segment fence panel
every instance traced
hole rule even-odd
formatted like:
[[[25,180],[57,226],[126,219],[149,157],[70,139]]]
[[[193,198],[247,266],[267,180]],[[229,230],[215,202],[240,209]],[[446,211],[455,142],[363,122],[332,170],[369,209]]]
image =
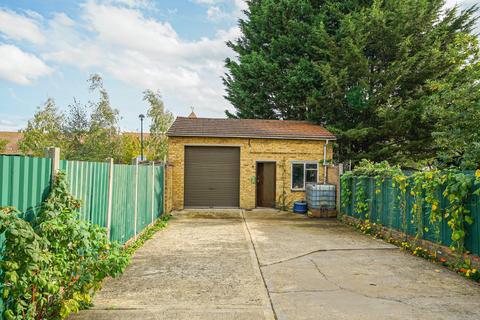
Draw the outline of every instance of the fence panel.
[[[135,166],[129,165],[114,165],[113,172],[112,208],[111,225],[111,239],[118,242],[123,243],[134,237],[134,228],[135,196]]]
[[[124,243],[135,236],[135,202],[137,206],[137,234],[163,214],[164,192],[164,164],[159,164],[138,165],[138,176],[135,165],[114,165],[112,180],[111,240],[115,240]],[[39,206],[48,195],[51,186],[52,162],[51,158],[38,158],[22,156],[0,156],[0,207],[13,206],[21,212],[24,219],[31,221],[37,213]],[[108,209],[109,175],[110,163],[60,160],[60,169],[66,172],[67,181],[71,192],[77,199],[81,200],[80,218],[101,226],[106,227]]]
[[[135,209],[137,209],[137,234],[163,214],[164,192],[164,164],[144,165],[138,167],[138,176],[135,165],[113,165],[111,225],[110,239],[124,244],[135,236]],[[37,213],[40,205],[47,197],[51,187],[52,163],[51,158],[38,158],[22,156],[0,156],[0,207],[14,206],[22,213],[22,218],[31,221]],[[108,203],[110,164],[104,163],[61,160],[60,169],[65,171],[70,191],[77,199],[81,200],[80,218],[101,226],[106,227]],[[0,297],[0,320],[3,310],[3,302]],[[0,249],[3,245],[4,236],[0,234]]]
[[[142,230],[146,227],[153,222],[152,219],[152,214],[153,206],[152,202],[153,180],[154,168],[150,165],[140,165],[138,169],[138,190],[137,213],[137,230]]]
[[[106,222],[108,206],[108,192],[109,170],[109,164],[105,163],[61,160],[60,163],[60,169],[66,172],[71,194],[81,201],[80,218],[104,227],[106,227]]]
[[[38,211],[38,207],[48,195],[50,189],[51,177],[51,159],[47,158],[37,158],[22,156],[0,156],[0,207],[13,206],[23,213],[25,219],[30,221]]]
[[[451,238],[452,232],[450,227],[448,226],[447,219],[443,217],[441,223],[434,225],[429,221],[430,209],[423,201],[422,212],[422,219],[419,225],[412,213],[415,198],[410,194],[410,188],[407,188],[405,202],[398,187],[393,184],[391,179],[386,179],[379,185],[375,185],[375,179],[370,177],[354,177],[343,178],[341,184],[347,184],[348,188],[351,192],[350,196],[342,192],[341,199],[350,198],[347,205],[342,204],[341,209],[343,213],[356,218],[365,219],[365,215],[360,216],[356,209],[356,200],[358,192],[362,187],[369,205],[369,217],[371,222],[379,222],[384,226],[402,231],[415,236],[418,228],[422,226],[424,239],[450,246],[452,242]],[[476,195],[472,195],[467,206],[475,222],[471,225],[467,225],[466,230],[465,247],[471,252],[480,256],[480,197]],[[443,190],[437,190],[440,200],[440,207],[443,212],[448,206],[448,201],[443,195]],[[476,190],[480,188],[480,186],[476,186],[472,188],[472,193]],[[402,205],[406,205],[405,215],[402,214],[403,210]],[[380,189],[380,193],[376,191]]]
[[[154,204],[154,218],[160,217],[164,212],[164,183],[165,175],[164,177],[165,168],[164,163],[160,165],[156,165],[154,175],[155,178],[153,206]]]

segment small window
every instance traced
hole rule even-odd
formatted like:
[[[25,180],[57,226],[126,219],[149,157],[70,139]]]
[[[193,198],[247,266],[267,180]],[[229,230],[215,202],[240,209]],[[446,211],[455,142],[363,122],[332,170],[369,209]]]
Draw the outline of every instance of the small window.
[[[292,165],[292,181],[291,186],[292,190],[305,190],[306,184],[311,183],[317,183],[318,171],[318,163],[308,162],[293,162]]]
[[[304,189],[305,177],[305,175],[304,164],[297,163],[293,163],[292,166],[292,189]]]

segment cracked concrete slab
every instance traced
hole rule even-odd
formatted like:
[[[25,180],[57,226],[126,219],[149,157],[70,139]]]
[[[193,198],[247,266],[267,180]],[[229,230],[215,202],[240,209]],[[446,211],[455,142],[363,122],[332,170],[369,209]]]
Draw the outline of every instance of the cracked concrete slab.
[[[132,263],[121,278],[108,280],[95,299],[93,308],[73,317],[75,319],[258,319],[432,319],[480,319],[480,286],[430,262],[404,253],[394,246],[361,234],[333,219],[309,219],[304,216],[270,210],[243,211],[237,210],[196,210],[177,213],[166,230],[160,232],[135,254]]]
[[[381,240],[374,240],[370,238],[359,236],[358,232],[347,226],[340,223],[335,219],[310,219],[302,215],[294,214],[286,212],[270,211],[256,211],[244,212],[252,232],[252,236],[256,245],[261,265],[266,265],[293,258],[319,250],[348,250],[397,248]]]
[[[239,210],[214,213],[203,211],[178,213],[165,230],[159,232],[134,255],[132,262],[123,275],[116,279],[108,279],[94,300],[94,305],[92,309],[80,312],[74,319],[260,319],[274,319],[249,236]]]
[[[305,217],[286,213],[278,213],[246,212],[246,220],[255,245],[264,278],[269,291],[274,309],[278,319],[447,319],[480,319],[480,286],[454,273],[420,258],[414,257],[383,241],[366,236],[334,220],[311,220]]]

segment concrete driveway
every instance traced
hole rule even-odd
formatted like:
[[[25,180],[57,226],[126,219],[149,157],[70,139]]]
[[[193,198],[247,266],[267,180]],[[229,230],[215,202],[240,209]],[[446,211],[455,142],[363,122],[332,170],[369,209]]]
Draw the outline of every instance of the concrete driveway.
[[[404,253],[381,240],[375,240],[333,220],[312,220],[302,216],[274,211],[255,211],[216,211],[178,212],[166,230],[160,232],[136,253],[130,266],[122,277],[108,280],[95,299],[93,308],[76,315],[75,319],[323,319],[480,319],[480,286],[436,265]]]

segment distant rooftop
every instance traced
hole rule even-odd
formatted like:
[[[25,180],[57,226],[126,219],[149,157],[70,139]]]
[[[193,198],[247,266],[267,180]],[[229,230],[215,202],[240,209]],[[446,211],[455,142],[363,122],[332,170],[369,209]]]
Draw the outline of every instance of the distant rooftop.
[[[299,140],[336,140],[335,136],[323,127],[306,121],[278,120],[244,119],[197,118],[189,116],[190,117],[177,117],[175,121],[169,130],[166,136],[177,137],[194,137],[198,136],[205,137],[221,137],[244,138],[292,139]]]
[[[18,147],[18,141],[22,139],[24,135],[20,132],[16,132],[0,131],[0,140],[8,140],[5,150],[2,154],[17,154],[21,153]]]

